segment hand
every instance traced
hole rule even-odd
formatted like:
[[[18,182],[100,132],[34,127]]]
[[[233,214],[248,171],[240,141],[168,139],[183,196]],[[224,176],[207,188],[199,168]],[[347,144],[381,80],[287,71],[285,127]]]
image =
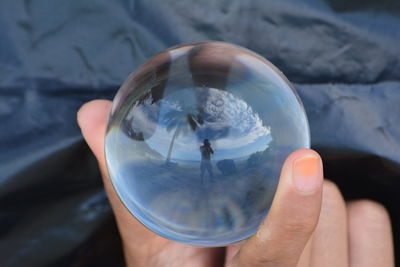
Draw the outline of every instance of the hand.
[[[84,105],[78,113],[78,121],[84,137],[97,159],[102,173],[104,185],[115,216],[122,239],[127,266],[188,266],[192,267],[209,266],[223,266],[236,267],[241,266],[290,267],[294,266],[339,267],[393,267],[394,263],[392,236],[389,217],[385,209],[377,203],[366,200],[345,203],[337,187],[331,182],[323,181],[322,161],[316,151],[305,149],[298,150],[289,156],[283,166],[277,191],[270,212],[254,236],[243,242],[223,248],[199,248],[178,243],[162,238],[146,228],[133,217],[121,203],[112,186],[106,170],[103,148],[105,130],[111,102],[102,100],[95,100]]]

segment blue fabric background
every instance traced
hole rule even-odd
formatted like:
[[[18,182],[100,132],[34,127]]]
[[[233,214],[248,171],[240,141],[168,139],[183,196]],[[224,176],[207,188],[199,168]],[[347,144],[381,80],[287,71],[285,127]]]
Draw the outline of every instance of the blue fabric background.
[[[338,183],[347,199],[366,198],[377,200],[389,209],[394,227],[397,257],[400,253],[400,24],[400,1],[325,0],[247,1],[210,0],[200,1],[147,0],[127,1],[90,0],[82,1],[58,0],[1,0],[0,6],[0,266],[123,266],[120,241],[94,158],[84,141],[76,124],[76,111],[84,102],[97,98],[111,99],[130,72],[152,55],[176,44],[205,40],[227,41],[246,47],[264,56],[282,70],[297,90],[303,101],[310,121],[313,148],[320,152],[324,158],[326,176]]]

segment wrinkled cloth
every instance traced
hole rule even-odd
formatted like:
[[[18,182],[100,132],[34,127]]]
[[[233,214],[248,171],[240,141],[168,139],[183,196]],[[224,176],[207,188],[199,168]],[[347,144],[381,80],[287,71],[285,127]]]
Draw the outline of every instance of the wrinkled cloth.
[[[345,0],[227,1],[120,0],[54,1],[5,0],[0,3],[0,266],[124,266],[121,242],[110,207],[104,192],[96,161],[82,137],[76,122],[76,112],[83,103],[96,98],[111,99],[130,72],[151,56],[173,45],[204,40],[226,41],[254,50],[275,64],[291,81],[302,99],[310,122],[312,145],[323,157],[326,176],[338,184],[346,199],[368,198],[380,202],[389,210],[394,230],[397,259],[400,253],[400,1]]]

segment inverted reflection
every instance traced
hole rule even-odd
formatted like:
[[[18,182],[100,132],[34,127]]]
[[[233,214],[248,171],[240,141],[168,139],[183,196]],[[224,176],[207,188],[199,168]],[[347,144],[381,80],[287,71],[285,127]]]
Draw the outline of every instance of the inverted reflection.
[[[107,166],[114,186],[121,200],[138,220],[155,232],[168,238],[193,245],[214,246],[227,244],[246,238],[254,233],[262,219],[267,213],[275,192],[282,164],[287,155],[297,148],[308,147],[309,139],[307,120],[298,98],[286,80],[268,62],[246,50],[227,44],[213,42],[186,45],[164,52],[152,59],[131,76],[121,88],[114,102],[106,137],[105,148]]]

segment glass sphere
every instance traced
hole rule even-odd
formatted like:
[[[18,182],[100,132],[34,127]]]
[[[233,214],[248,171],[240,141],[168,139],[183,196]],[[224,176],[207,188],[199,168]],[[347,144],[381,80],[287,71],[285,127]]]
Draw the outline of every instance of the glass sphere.
[[[264,58],[244,48],[221,42],[200,42],[174,47],[154,56],[131,74],[122,86],[114,99],[105,140],[106,163],[112,183],[122,202],[135,218],[152,231],[171,240],[199,246],[222,246],[242,240],[254,234],[268,212],[275,193],[282,165],[287,156],[296,149],[309,147],[310,140],[308,122],[300,99],[287,80],[277,68]]]

